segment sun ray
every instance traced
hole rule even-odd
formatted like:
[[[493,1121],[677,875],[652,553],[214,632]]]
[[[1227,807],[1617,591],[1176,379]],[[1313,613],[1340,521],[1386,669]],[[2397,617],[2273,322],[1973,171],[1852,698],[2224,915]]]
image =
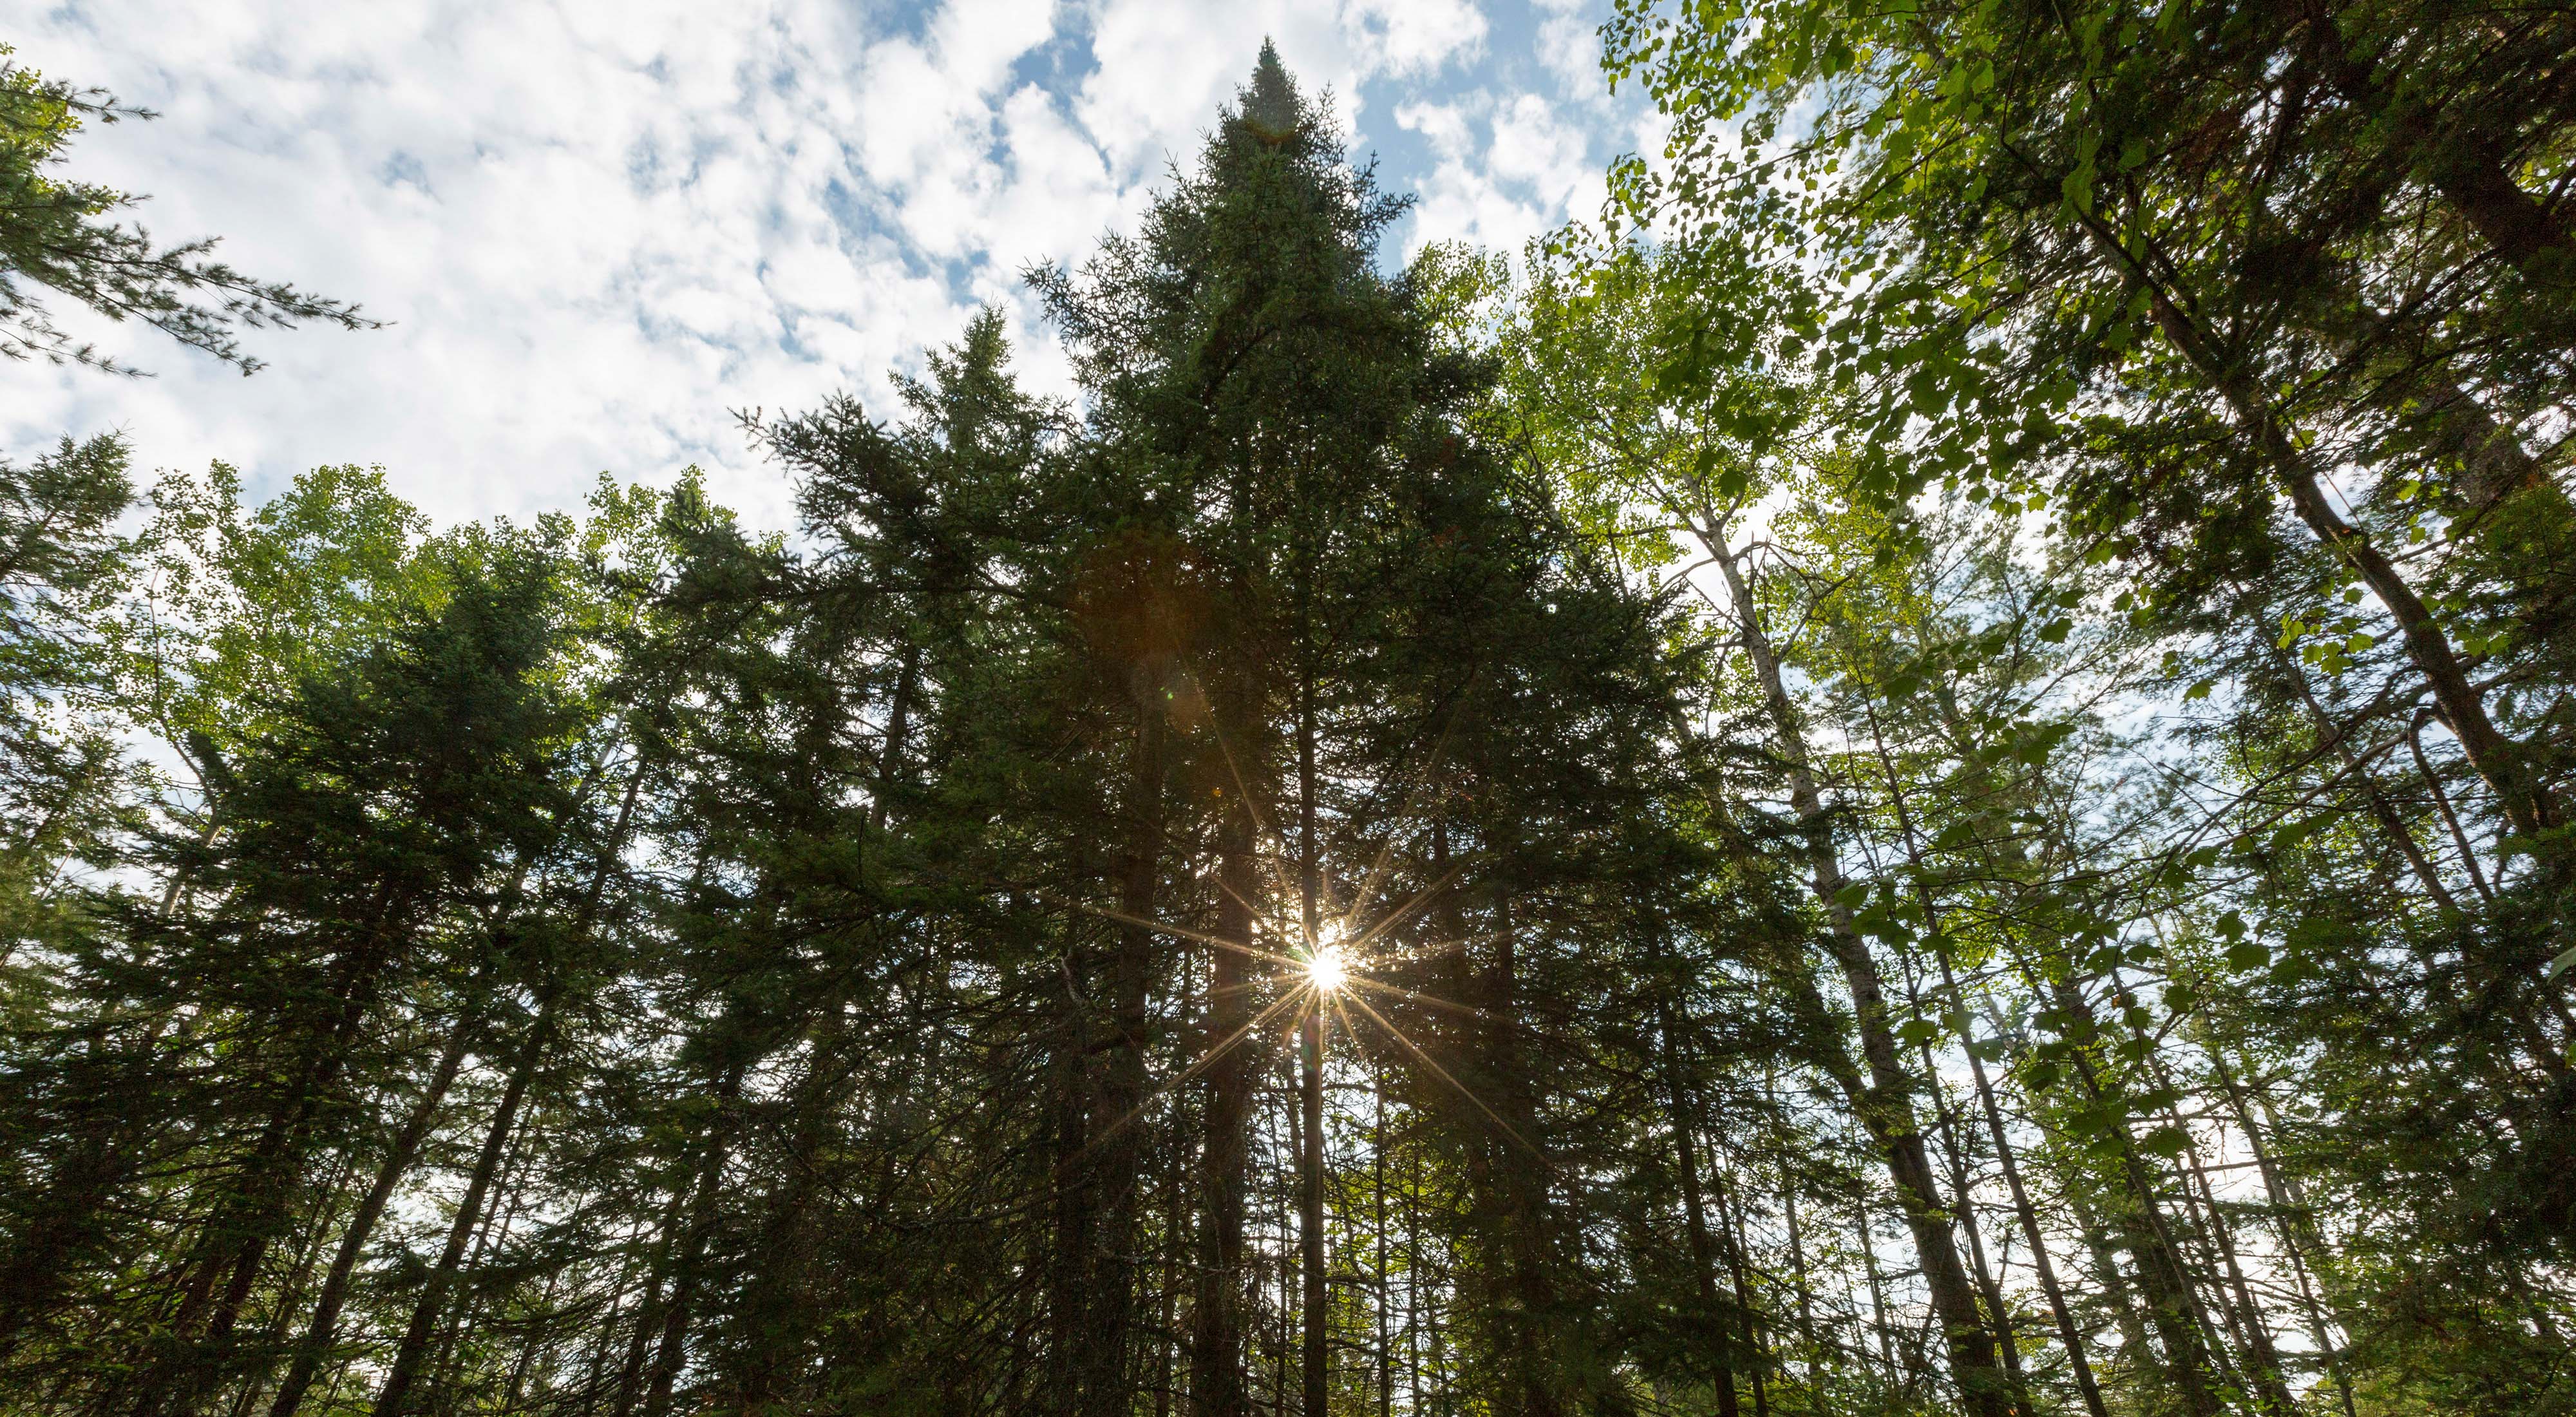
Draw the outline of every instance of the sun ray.
[[[1495,929],[1452,938],[1417,942],[1398,952],[1392,951],[1376,958],[1389,962],[1421,963],[1466,946],[1486,943],[1505,937],[1510,931]]]
[[[1137,1105],[1086,1144],[1079,1156],[1104,1143],[1140,1117],[1160,1099],[1214,1065],[1223,1056],[1251,1036],[1281,1010],[1297,1000],[1302,991],[1294,990],[1283,994],[1233,1033],[1188,1066],[1151,1090]]]
[[[1429,901],[1431,897],[1455,880],[1466,868],[1466,862],[1457,863],[1394,911],[1374,923],[1356,940],[1349,942],[1351,948],[1357,949],[1364,948],[1369,942],[1401,922]]]
[[[1237,787],[1239,799],[1257,833],[1264,835],[1277,836],[1270,828],[1250,790],[1221,725],[1212,716],[1210,720],[1211,733],[1215,740]]]
[[[1473,1104],[1509,1138],[1543,1166],[1548,1166],[1547,1159],[1479,1097],[1461,1083],[1397,1028],[1353,994],[1348,1000],[1406,1049],[1422,1064]]]
[[[1367,977],[1353,972],[1345,978],[1346,985],[1365,989],[1488,1021],[1503,1022],[1499,1017],[1484,1010]]]
[[[1329,996],[1340,989],[1351,980],[1350,961],[1337,943],[1328,942],[1316,945],[1310,952],[1304,967],[1308,982],[1322,995]]]
[[[1074,908],[1098,917],[1205,943],[1269,962],[1300,969],[1304,968],[1304,961],[1288,956],[1262,950],[1254,946],[1188,927],[1153,920],[1105,907],[1076,903]]]
[[[1291,888],[1286,863],[1291,859],[1283,830],[1274,827],[1266,818],[1252,792],[1222,728],[1211,718],[1211,732],[1233,778],[1247,817],[1254,829],[1256,840],[1266,837],[1273,850],[1271,862],[1266,863],[1274,891],[1284,894]],[[1261,913],[1249,902],[1242,902],[1256,914]],[[1257,848],[1254,854],[1257,863],[1263,859]]]
[[[1445,754],[1464,700],[1452,708],[1420,771],[1415,775],[1397,815],[1398,820],[1410,817],[1435,779],[1437,766]],[[1397,842],[1397,834],[1390,832],[1364,875],[1345,920],[1360,913],[1373,897]]]

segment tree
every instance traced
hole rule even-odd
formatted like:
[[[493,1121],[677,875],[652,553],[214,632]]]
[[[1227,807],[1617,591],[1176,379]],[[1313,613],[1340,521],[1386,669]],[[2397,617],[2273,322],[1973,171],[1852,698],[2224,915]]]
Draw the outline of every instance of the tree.
[[[262,365],[241,348],[237,330],[322,321],[353,330],[380,328],[356,306],[302,291],[289,284],[260,282],[210,257],[212,237],[159,247],[145,228],[108,219],[141,199],[99,184],[64,180],[47,172],[66,161],[66,148],[85,123],[108,124],[158,115],[120,102],[103,89],[78,87],[0,57],[0,356],[91,366],[111,373],[137,373],[55,325],[35,286],[48,288],[116,322],[134,318],[249,375]]]

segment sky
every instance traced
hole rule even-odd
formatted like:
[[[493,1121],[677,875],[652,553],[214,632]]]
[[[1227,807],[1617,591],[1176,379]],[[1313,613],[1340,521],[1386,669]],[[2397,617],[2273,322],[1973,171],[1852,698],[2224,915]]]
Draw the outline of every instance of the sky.
[[[659,484],[695,463],[719,499],[762,527],[787,525],[790,489],[740,435],[735,410],[806,408],[838,389],[891,413],[889,371],[914,371],[985,303],[1010,315],[1025,380],[1068,394],[1064,360],[1019,280],[1030,263],[1078,263],[1106,232],[1131,231],[1173,162],[1188,162],[1270,37],[1303,87],[1329,90],[1356,157],[1376,157],[1381,186],[1417,199],[1386,260],[1441,239],[1510,250],[1566,219],[1597,214],[1609,160],[1661,146],[1650,114],[1631,92],[1612,97],[1596,65],[1607,0],[955,0],[946,4],[377,0],[341,5],[77,0],[21,10],[0,31],[20,63],[158,111],[158,120],[92,128],[75,141],[68,173],[150,196],[136,216],[163,240],[219,235],[221,257],[252,274],[360,303],[385,329],[253,331],[245,343],[268,367],[248,379],[143,327],[56,316],[149,379],[21,363],[0,368],[0,453],[19,457],[64,435],[122,429],[143,472],[233,464],[258,498],[317,464],[371,464],[438,522],[576,507],[600,475]]]

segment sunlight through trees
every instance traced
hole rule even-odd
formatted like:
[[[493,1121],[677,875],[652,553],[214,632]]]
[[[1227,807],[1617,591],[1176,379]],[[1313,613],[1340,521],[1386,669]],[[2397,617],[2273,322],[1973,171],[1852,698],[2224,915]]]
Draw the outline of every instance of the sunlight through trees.
[[[1671,146],[1615,170],[1613,209],[1512,257],[1434,244],[1398,267],[1385,243],[1403,210],[1270,48],[1133,230],[1028,279],[1078,378],[1070,402],[1023,388],[1002,313],[982,311],[878,409],[846,396],[742,423],[797,496],[792,532],[746,529],[689,470],[661,489],[601,480],[582,514],[433,527],[367,469],[319,468],[255,507],[229,467],[136,483],[113,433],[0,464],[0,1412],[118,1417],[921,1413],[2253,1417],[2562,1411],[2576,1396],[2576,1087],[2568,756],[2576,518],[2567,496],[2576,18],[2445,5],[1619,4],[1604,62],[1671,119]],[[116,368],[48,324],[38,290],[139,320],[248,371],[242,328],[358,312],[113,225],[127,198],[61,176],[77,124],[138,114],[14,67],[0,85],[0,351]]]

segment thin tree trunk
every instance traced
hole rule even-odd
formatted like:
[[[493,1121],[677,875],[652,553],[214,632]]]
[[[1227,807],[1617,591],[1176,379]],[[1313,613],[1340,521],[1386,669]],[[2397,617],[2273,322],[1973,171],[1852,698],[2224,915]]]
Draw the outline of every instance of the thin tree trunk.
[[[1853,1194],[1855,1235],[1862,1259],[1872,1310],[1872,1334],[1876,1340],[1882,1368],[1891,1379],[1897,1374],[1898,1365],[1893,1346],[1894,1327],[1887,1307],[1883,1283],[1874,1248],[1865,1189],[1856,1188]]]
[[[423,1287],[374,1404],[375,1417],[401,1417],[429,1353],[430,1345],[470,1243],[483,1217],[483,1207],[516,1129],[519,1110],[537,1069],[552,1030],[553,1012],[550,999],[539,1011],[515,1056],[504,1092],[493,1113],[469,1183],[452,1220],[443,1253]]]
[[[2431,690],[2441,714],[2473,766],[2496,793],[2500,810],[2515,833],[2532,837],[2556,823],[2556,806],[2533,772],[2526,749],[2498,731],[2479,692],[2427,606],[2367,533],[2345,520],[2327,501],[2315,468],[2297,448],[2263,396],[2099,218],[2087,216],[2083,225],[2096,247],[2146,293],[2157,327],[2227,405],[2302,521],[2360,577],[2396,621],[2409,656]]]
[[[266,1385],[275,1365],[272,1356],[282,1347],[285,1335],[310,1288],[330,1223],[355,1172],[357,1157],[355,1150],[343,1150],[337,1171],[306,1219],[304,1244],[292,1267],[292,1279],[282,1286],[258,1345],[258,1363],[245,1375],[230,1407],[230,1417],[247,1417],[266,1395]]]
[[[2333,719],[2318,700],[2303,669],[2276,645],[2272,652],[2281,671],[2291,680],[2319,733],[2325,736],[2341,758],[2386,837],[2399,851],[2430,898],[2443,910],[2458,910],[2458,903],[2421,849],[2412,832],[2380,789],[2379,780],[2352,744],[2347,728]]]
[[[1302,1412],[1317,1417],[1326,1412],[1328,1399],[1328,1301],[1323,1170],[1324,1139],[1323,1074],[1326,1022],[1320,999],[1308,1005],[1300,1025],[1299,1109],[1302,1120],[1298,1189],[1299,1221]]]
[[[287,1374],[269,1406],[270,1417],[291,1417],[298,1411],[336,1334],[337,1322],[356,1268],[390,1199],[411,1166],[467,1053],[475,1017],[470,1004],[462,1006],[439,1058],[417,1101],[386,1150],[370,1187],[348,1223],[305,1330],[294,1351]]]
[[[1784,1176],[1781,1191],[1795,1285],[1795,1296],[1800,1322],[1800,1335],[1807,1357],[1809,1376],[1812,1381],[1820,1345],[1813,1310],[1813,1286],[1797,1203],[1798,1186],[1794,1177]],[[1765,1083],[1766,1110],[1777,1113],[1776,1079],[1766,1070]]]
[[[2369,62],[2351,52],[2325,0],[2294,0],[2286,7],[2306,31],[2310,46],[2329,82],[2350,105],[2388,125],[2395,157],[2420,174],[2501,258],[2548,289],[2561,289],[2565,274],[2550,265],[2568,253],[2569,232],[2543,204],[2513,181],[2505,154],[2480,132],[2444,129],[2427,103],[2392,90],[2378,78]]]
[[[1806,841],[1815,895],[1827,916],[1826,944],[1849,989],[1869,1080],[1846,1066],[1834,1069],[1862,1125],[1881,1152],[1914,1240],[1919,1265],[1944,1334],[1952,1373],[1969,1411],[1979,1417],[2002,1417],[2013,1408],[2009,1376],[1998,1367],[1996,1342],[1978,1308],[1910,1101],[1912,1082],[1900,1062],[1875,962],[1839,894],[1845,886],[1795,706],[1786,691],[1756,600],[1719,526],[1709,525],[1701,536],[1728,585],[1744,646],[1761,685],[1790,780],[1792,803]]]
[[[1125,1417],[1132,1409],[1131,1351],[1135,1301],[1133,1266],[1142,1176],[1147,1039],[1155,944],[1152,926],[1163,862],[1167,725],[1163,699],[1168,663],[1155,659],[1133,669],[1136,719],[1124,796],[1125,837],[1118,898],[1121,913],[1107,970],[1111,1035],[1085,1050],[1100,1067],[1100,1084],[1092,1095],[1086,1145],[1070,1179],[1089,1210],[1076,1263],[1078,1291],[1069,1298],[1080,1322],[1071,1347],[1057,1357],[1074,1409],[1091,1417]]]
[[[1262,1040],[1244,1035],[1252,1018],[1246,997],[1251,985],[1244,950],[1251,947],[1253,918],[1250,902],[1257,889],[1249,803],[1236,801],[1220,834],[1216,937],[1228,943],[1211,946],[1204,1049],[1216,1059],[1208,1068],[1198,1190],[1204,1207],[1192,1318],[1190,1401],[1193,1417],[1247,1417],[1250,1409],[1244,1366],[1246,1184],[1253,1057]]]
[[[2496,895],[2479,863],[2477,854],[2452,807],[2448,795],[2423,748],[2420,733],[2428,712],[2419,712],[2409,723],[2408,742],[2420,776],[2457,850],[2465,873],[2482,900],[2491,908],[2496,902]]]
[[[520,1165],[530,1138],[524,1129],[515,1134],[494,1182],[496,1201],[489,1205],[460,1274],[468,1277],[484,1273],[494,1251],[505,1243],[525,1196]],[[432,1375],[422,1407],[442,1417],[453,1409],[466,1338],[473,1332],[480,1308],[470,1286],[453,1290],[433,1359],[424,1370]]]
[[[1749,1361],[1755,1417],[1770,1417],[1766,1377],[1773,1364],[1771,1349],[1762,1336],[1766,1321],[1762,1320],[1755,1302],[1747,1258],[1748,1244],[1742,1206],[1732,1197],[1721,1166],[1713,1165],[1708,1174],[1728,1240],[1726,1254],[1739,1311],[1743,1347]]]
[[[614,1417],[631,1417],[644,1394],[647,1361],[653,1336],[662,1326],[664,1292],[682,1240],[682,1227],[695,1191],[694,1184],[672,1194],[648,1268],[645,1290],[639,1299],[627,1350],[620,1365],[613,1412]]]
[[[1382,1071],[1373,1076],[1374,1109],[1371,1151],[1374,1190],[1372,1212],[1374,1230],[1377,1297],[1375,1318],[1379,1417],[1392,1417],[1392,1358],[1389,1319],[1393,1290],[1389,1267],[1389,1227],[1387,1221],[1385,1085]]]
[[[2224,1405],[2209,1381],[2213,1373],[2224,1381],[2227,1374],[2216,1331],[2200,1299],[2197,1282],[2188,1267],[2157,1196],[2153,1177],[2124,1125],[2113,1129],[2114,1164],[2126,1186],[2132,1210],[2120,1219],[2120,1240],[2134,1258],[2137,1279],[2167,1356],[2169,1372],[2196,1417],[2216,1417]],[[2088,1057],[2079,1050],[2073,1055],[2074,1070],[2092,1107],[2106,1106],[2104,1091]],[[2061,982],[2053,990],[2060,1010],[2089,1022],[2092,1011],[2072,985]]]
[[[2295,1205],[2235,1076],[2217,1043],[2204,1029],[2202,1041],[2233,1112],[2255,1158],[2301,1298],[2313,1342],[2336,1388],[2345,1417],[2357,1417],[2350,1381],[2313,1284],[2305,1251],[2312,1245],[2323,1252],[2322,1238],[2314,1234],[2304,1208]]]
[[[1668,1001],[1659,992],[1655,1002],[1659,1040],[1658,1067],[1664,1077],[1670,1129],[1674,1142],[1693,1272],[1706,1322],[1716,1323],[1723,1309],[1716,1286],[1715,1271],[1718,1261],[1709,1228],[1690,1122],[1692,1111],[1672,1055],[1676,1046],[1674,1017]],[[1735,1382],[1731,1339],[1720,1329],[1711,1333],[1711,1371],[1720,1417],[1736,1417],[1741,1408]]]
[[[2235,1324],[2252,1364],[2254,1387],[2266,1406],[2280,1417],[2291,1417],[2297,1407],[2286,1386],[2284,1368],[2261,1306],[2256,1302],[2239,1261],[2231,1232],[2195,1145],[2186,1149],[2181,1164],[2188,1183],[2184,1193],[2193,1220],[2206,1232],[2214,1246],[2228,1283],[2223,1295],[2232,1295],[2238,1317]],[[2170,1125],[2183,1126],[2179,1112],[2168,1111]]]
[[[631,1256],[627,1262],[620,1265],[617,1280],[600,1312],[601,1316],[591,1347],[591,1355],[581,1387],[580,1411],[583,1417],[590,1417],[596,1410],[606,1373],[607,1357],[617,1330],[616,1320],[635,1269]]]
[[[710,1125],[706,1152],[694,1184],[686,1228],[671,1265],[670,1296],[662,1312],[642,1406],[646,1417],[667,1417],[676,1382],[685,1361],[687,1341],[707,1243],[713,1234],[725,1170],[730,1165],[739,1094],[747,1064],[738,1060],[727,1068],[713,1094],[717,1114]]]
[[[186,1411],[216,1378],[239,1312],[248,1299],[282,1222],[298,1159],[307,1151],[315,1115],[339,1080],[371,1005],[398,903],[394,885],[380,882],[357,941],[333,962],[325,996],[335,1008],[320,1038],[305,1037],[282,1100],[269,1114],[243,1168],[244,1183],[207,1221],[193,1272],[171,1324],[169,1352],[137,1383],[130,1411],[137,1417],[156,1417],[168,1407]]]
[[[1972,1196],[1966,1148],[1954,1124],[1954,1113],[1927,1038],[1918,1045],[1923,1075],[1930,1090],[1935,1128],[1942,1151],[1950,1162],[1952,1189],[1972,1275],[1989,1314],[2016,1405],[2026,1408],[2030,1399],[2009,1311],[2000,1286],[1988,1264]],[[1904,962],[1908,1005],[1919,1015],[1923,1010],[1912,962]]]
[[[1326,1023],[1324,1001],[1319,991],[1305,1005],[1300,1030],[1300,1105],[1304,1128],[1299,1175],[1300,1205],[1300,1248],[1303,1284],[1301,1361],[1304,1417],[1326,1417],[1328,1394],[1328,1306],[1322,1160],[1324,1151],[1323,1074]],[[1300,893],[1304,952],[1310,958],[1323,947],[1320,914],[1320,844],[1318,840],[1315,677],[1310,648],[1301,650],[1297,730],[1300,831]]]
[[[2053,1263],[2022,1179],[1994,1092],[1968,1027],[1966,1003],[1953,974],[1947,947],[1937,940],[1932,951],[1985,1121],[2023,1234],[2089,1417],[2109,1417],[2085,1345],[2056,1276]],[[1871,730],[1898,817],[1909,864],[1915,873],[1917,902],[1928,927],[1938,931],[1943,915],[1925,878],[1920,839],[1909,801],[1872,709]],[[1980,1245],[1977,1270],[2000,1330],[2009,1340],[2010,1328],[1999,1287],[1986,1274]],[[2029,1398],[2016,1354],[2006,1348],[2018,1395],[2026,1404]],[[1955,706],[1945,693],[1941,701],[1954,733],[1957,729]],[[1964,1211],[1967,1207],[1967,1184],[1963,1171],[1957,1183]],[[1933,1072],[1927,1041],[1924,1052],[1927,1075]]]
[[[1946,956],[1935,951],[1941,966],[1944,988],[1958,1005],[1962,1026],[1959,1036],[1970,1065],[1972,1077],[2024,1239],[2032,1253],[2034,1269],[2069,1357],[2070,1367],[2090,1417],[2109,1417],[2083,1338],[2063,1291],[2033,1205],[2030,1199],[1991,1083],[1964,1023],[1966,1011]]]

